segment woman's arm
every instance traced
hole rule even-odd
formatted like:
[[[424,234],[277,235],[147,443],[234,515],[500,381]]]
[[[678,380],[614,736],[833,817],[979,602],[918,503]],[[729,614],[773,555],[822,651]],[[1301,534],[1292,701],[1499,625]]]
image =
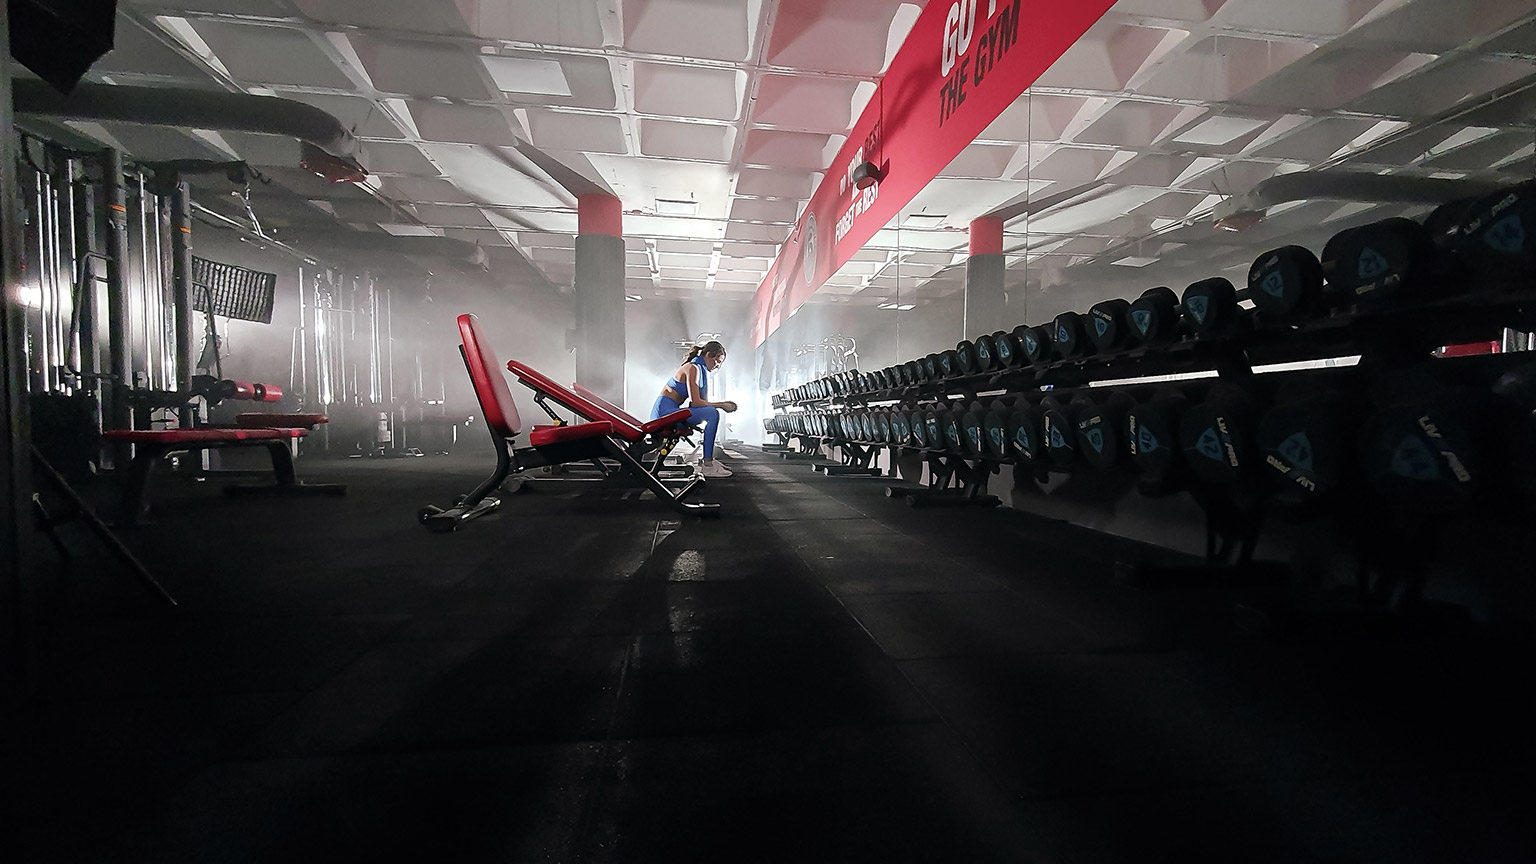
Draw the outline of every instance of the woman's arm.
[[[698,379],[699,369],[697,365],[691,363],[684,366],[684,377],[687,382],[691,407],[715,407],[728,413],[737,410],[736,403],[727,401],[721,402],[711,402],[705,401],[698,385]]]

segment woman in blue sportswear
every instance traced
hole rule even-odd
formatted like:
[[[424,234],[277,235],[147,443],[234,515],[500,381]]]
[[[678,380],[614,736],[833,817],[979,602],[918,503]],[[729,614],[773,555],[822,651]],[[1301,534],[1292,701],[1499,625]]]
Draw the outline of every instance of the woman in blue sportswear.
[[[681,409],[686,401],[690,411],[692,424],[705,424],[702,462],[698,473],[708,477],[726,477],[732,474],[714,459],[714,446],[722,412],[735,412],[738,406],[731,401],[707,402],[708,374],[721,367],[726,355],[723,345],[717,340],[693,347],[681,365],[664,385],[651,413],[651,419],[656,419]]]

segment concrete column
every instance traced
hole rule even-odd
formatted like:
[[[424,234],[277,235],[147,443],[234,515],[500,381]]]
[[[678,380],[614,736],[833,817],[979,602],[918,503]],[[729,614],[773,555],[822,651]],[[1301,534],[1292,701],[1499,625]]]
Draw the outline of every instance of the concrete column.
[[[622,237],[622,211],[620,201],[612,196],[593,194],[578,197],[578,234],[575,245],[575,344],[577,381],[618,405],[624,402],[626,353],[625,336],[625,249]]]
[[[987,216],[972,220],[969,230],[969,247],[964,294],[964,320],[963,337],[968,339],[1000,329],[1010,329],[1015,322],[1008,322],[1004,286],[1006,259],[1003,252],[1003,222],[1000,217]]]

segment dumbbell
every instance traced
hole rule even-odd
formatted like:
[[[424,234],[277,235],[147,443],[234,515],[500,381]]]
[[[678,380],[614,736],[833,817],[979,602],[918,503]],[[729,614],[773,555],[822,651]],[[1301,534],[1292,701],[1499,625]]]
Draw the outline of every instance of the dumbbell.
[[[1503,454],[1507,468],[1501,474],[1513,486],[1527,493],[1536,492],[1536,363],[1528,363],[1503,373],[1492,385],[1491,390],[1496,399],[1493,412],[1498,451]]]
[[[1160,387],[1126,411],[1126,448],[1141,477],[1141,494],[1146,495],[1165,495],[1178,487],[1183,479],[1184,464],[1178,453],[1178,430],[1189,407],[1189,397],[1176,387]]]
[[[958,352],[952,349],[937,354],[937,365],[940,378],[945,379],[951,378],[960,374]]]
[[[963,340],[956,345],[955,356],[956,375],[968,375],[977,371],[978,365],[974,343],[969,340]]]
[[[1264,253],[1256,258],[1250,269],[1248,277],[1248,296],[1262,315],[1283,319],[1295,316],[1316,314],[1327,308],[1322,265],[1310,250],[1300,246],[1288,245]]]
[[[1000,368],[1013,368],[1023,364],[1024,359],[1021,353],[1022,349],[1017,338],[1013,333],[1005,331],[996,331],[992,336],[995,346],[995,352]]]
[[[907,361],[904,365],[907,371],[907,377],[912,384],[918,384],[924,381],[921,364],[916,361]]]
[[[937,380],[941,377],[939,371],[939,358],[937,354],[929,353],[922,360],[926,376],[925,381],[932,382]]]
[[[1055,352],[1061,357],[1068,359],[1093,354],[1097,345],[1089,339],[1089,326],[1083,315],[1073,311],[1069,311],[1060,314],[1054,319],[1050,328]]]
[[[940,426],[943,436],[943,449],[954,455],[964,455],[966,451],[964,439],[965,435],[962,424],[964,412],[959,405],[950,405],[945,407],[939,412]]]
[[[943,425],[939,410],[936,406],[923,412],[924,438],[926,442],[926,449],[933,451],[942,451],[946,449]]]
[[[1394,217],[1343,231],[1333,236],[1325,246],[1321,260],[1322,269],[1330,291],[1343,301],[1379,308],[1425,293],[1430,284],[1437,258],[1436,248],[1427,229],[1411,219]]]
[[[1007,436],[1009,453],[1020,461],[1026,463],[1040,463],[1046,460],[1046,449],[1043,434],[1044,408],[1026,399],[1020,399],[1015,404],[1014,409],[1009,415],[1007,426]]]
[[[1248,298],[1249,291],[1240,291],[1228,280],[1222,277],[1214,277],[1195,282],[1186,287],[1181,300],[1180,309],[1183,316],[1197,336],[1210,336],[1233,328],[1243,315],[1239,302]]]
[[[883,410],[877,414],[878,435],[877,438],[880,443],[885,444],[892,443],[894,434],[891,421],[891,415],[889,411]]]
[[[1339,387],[1344,370],[1337,370],[1325,378],[1307,377],[1287,383],[1277,391],[1274,405],[1264,412],[1259,424],[1257,441],[1262,466],[1278,501],[1300,507],[1312,507],[1326,503],[1340,492],[1349,478],[1355,463],[1354,430],[1359,427],[1354,407],[1359,404],[1359,398],[1347,398]]]
[[[1536,183],[1528,181],[1471,202],[1462,213],[1457,234],[1451,245],[1480,269],[1515,270],[1526,274],[1536,268],[1536,243],[1526,242],[1536,230]]]
[[[896,446],[909,446],[911,433],[907,413],[897,408],[891,412],[890,421],[892,438],[891,443]]]
[[[1233,486],[1250,478],[1257,459],[1256,436],[1260,410],[1258,401],[1248,389],[1227,383],[1219,383],[1211,388],[1204,400],[1185,411],[1179,425],[1179,445],[1185,462],[1199,479],[1212,486]]]
[[[977,372],[992,372],[998,368],[998,361],[996,355],[996,339],[991,335],[982,334],[973,340]]]
[[[1178,337],[1180,297],[1164,285],[1149,289],[1130,305],[1127,316],[1131,324],[1130,328],[1132,341],[1142,344],[1170,341]]]
[[[1089,310],[1087,332],[1088,337],[1098,351],[1105,352],[1121,349],[1130,343],[1128,316],[1131,304],[1123,299],[1111,299],[1094,304]]]
[[[1125,436],[1126,417],[1135,406],[1135,400],[1125,391],[1113,389],[1105,400],[1084,406],[1074,417],[1074,430],[1082,458],[1093,467],[1102,471],[1112,470],[1128,452]]]
[[[1008,424],[1012,406],[1011,400],[998,399],[992,402],[983,413],[982,421],[983,439],[987,455],[993,458],[1002,459],[1010,456],[1008,439],[1009,435]]]
[[[1039,406],[1043,409],[1041,430],[1047,462],[1059,467],[1068,467],[1077,460],[1077,441],[1072,417],[1081,406],[1082,402],[1068,402],[1070,394],[1058,395],[1054,393],[1043,398]]]
[[[1052,358],[1052,337],[1048,327],[1021,325],[1013,331],[1021,347],[1024,357],[1029,363],[1037,365],[1049,362]]]
[[[926,412],[913,410],[908,412],[908,428],[912,444],[916,449],[927,449]]]
[[[1389,401],[1374,412],[1366,422],[1361,439],[1361,464],[1375,499],[1372,506],[1438,515],[1459,509],[1471,501],[1485,479],[1483,454],[1488,443],[1488,405],[1470,391],[1458,388],[1436,390]]]

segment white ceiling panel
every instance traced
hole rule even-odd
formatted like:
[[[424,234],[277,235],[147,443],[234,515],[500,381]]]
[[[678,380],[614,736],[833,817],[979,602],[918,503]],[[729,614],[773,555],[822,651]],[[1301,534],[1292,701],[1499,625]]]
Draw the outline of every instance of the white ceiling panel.
[[[808,171],[820,171],[826,168],[825,151],[829,149],[829,135],[760,129],[753,129],[748,134],[742,161],[748,164]]]
[[[1064,136],[1070,126],[1088,104],[1088,97],[1058,96],[1027,92],[1002,112],[978,138],[985,140],[995,140],[1021,142],[1034,142],[1058,140]]]
[[[747,0],[623,0],[622,7],[625,47],[633,51],[727,61],[745,61],[749,55],[750,34],[758,3]]]
[[[1249,1],[1231,2],[1216,16],[1220,23],[1243,29],[1314,36],[1336,36],[1347,31],[1375,9],[1389,5],[1397,0],[1289,0],[1283,3]]]
[[[1183,34],[1165,29],[1117,24],[1105,20],[1095,25],[1076,43],[1060,56],[1038,80],[1036,86],[1070,88],[1085,88],[1116,92],[1125,88],[1139,71],[1172,47]]]
[[[600,11],[609,5],[589,0],[454,0],[468,33],[487,39],[509,40],[581,48],[601,48],[605,43]]]
[[[458,204],[466,204],[473,203],[471,198],[451,183],[442,179],[399,176],[382,178],[382,192],[389,197],[416,202]]]
[[[821,0],[779,0],[774,28],[769,41],[767,59],[773,65],[804,70],[837,72],[869,76],[877,75],[884,70],[894,41],[899,45],[899,36],[893,38],[892,27],[898,24],[898,12],[903,4],[898,0],[838,0],[834,4]],[[905,28],[910,28],[912,18],[902,18]]]
[[[598,114],[578,114],[539,109],[527,109],[527,119],[530,135],[534,145],[546,150],[562,150],[622,154],[628,151],[622,123],[618,117]]]
[[[487,83],[488,75],[474,53],[463,45],[354,33],[348,37],[374,86],[383,92],[429,97],[487,100],[494,96]]]
[[[426,150],[456,184],[477,199],[487,203],[515,207],[536,207],[563,208],[574,204],[567,195],[558,195],[548,186],[511,167],[488,153],[476,147],[451,144],[427,144]]]
[[[1363,112],[1409,117],[1428,117],[1451,108],[1472,97],[1481,95],[1536,73],[1536,66],[1529,61],[1468,57],[1440,63],[1419,73],[1371,91],[1347,106]]]
[[[797,202],[785,199],[738,198],[733,200],[730,211],[730,218],[734,220],[765,222],[780,222],[789,223],[795,221],[799,210]]]
[[[463,206],[450,206],[431,204],[416,204],[413,209],[418,218],[426,225],[444,227],[489,228],[490,223],[478,208]]]
[[[416,147],[409,144],[396,144],[381,142],[368,142],[363,146],[364,162],[371,172],[378,174],[400,174],[424,177],[437,177],[441,173]]]
[[[1004,145],[972,144],[962,150],[938,176],[946,178],[966,178],[999,179],[1008,174],[1008,167],[1019,151],[1018,147]]]
[[[1040,180],[1063,181],[1074,185],[1096,180],[1119,151],[1099,148],[1083,148],[1063,146],[1051,149],[1043,159],[1030,167],[1028,175],[1030,179]]]
[[[400,128],[378,104],[368,99],[353,96],[316,94],[296,92],[278,92],[278,96],[302,102],[313,106],[334,116],[355,135],[361,138],[400,139],[405,136]]]
[[[334,88],[351,90],[352,82],[309,35],[300,30],[204,20],[193,23],[194,28],[234,77],[244,82]]]
[[[1313,51],[1316,46],[1308,42],[1289,40],[1266,40],[1217,35],[1204,39],[1165,63],[1147,80],[1135,89],[1139,94],[1212,101],[1224,101],[1267,78]]]
[[[1120,146],[1139,147],[1149,146],[1160,139],[1183,110],[1181,106],[1125,100],[1116,104],[1073,138],[1078,142]]]
[[[1226,0],[1119,0],[1111,9],[1112,13],[1168,19],[1189,22],[1202,22],[1211,19],[1226,4]]]
[[[734,127],[691,123],[645,118],[640,121],[640,150],[644,155],[678,159],[692,159],[723,162],[730,160],[735,133]]]
[[[813,190],[814,175],[789,171],[743,168],[739,173],[736,185],[736,192],[741,195],[804,200],[809,198]]]
[[[414,101],[409,104],[409,110],[415,126],[423,139],[430,141],[471,143],[509,146],[518,142],[505,116],[500,109],[486,106],[447,104],[431,101]]]
[[[1394,9],[1361,25],[1351,36],[1354,40],[1435,53],[1444,53],[1474,39],[1490,36],[1502,28],[1536,12],[1536,0],[1477,0],[1473,2],[1457,2],[1453,0],[1407,0]]]
[[[740,71],[666,64],[638,62],[634,64],[635,91],[634,100],[636,110],[640,113],[728,121],[738,119],[747,78],[746,74]]]
[[[114,48],[92,64],[92,70],[97,73],[119,74],[139,74],[178,79],[177,84],[211,86],[213,82],[206,72],[140,26],[120,17],[115,29]]]
[[[710,242],[672,239],[657,239],[654,247],[660,252],[699,256],[709,256],[714,250],[714,244]]]
[[[856,80],[814,76],[766,75],[760,79],[752,118],[754,123],[788,129],[833,134],[845,133],[857,118],[853,112],[853,101],[860,84]]]
[[[387,30],[439,34],[467,34],[468,30],[458,10],[458,4],[449,0],[289,0],[293,5],[306,16],[323,23],[370,27]]]

